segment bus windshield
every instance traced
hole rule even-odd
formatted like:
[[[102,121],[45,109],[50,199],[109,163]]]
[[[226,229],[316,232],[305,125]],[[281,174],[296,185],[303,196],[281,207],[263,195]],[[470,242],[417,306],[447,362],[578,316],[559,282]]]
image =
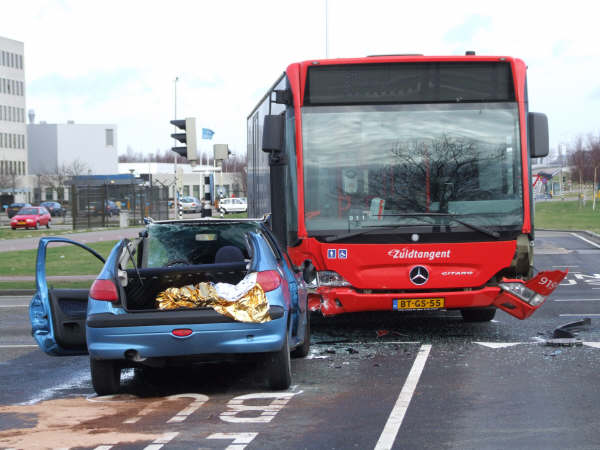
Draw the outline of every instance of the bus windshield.
[[[523,221],[522,181],[518,107],[515,102],[482,103],[327,106],[306,106],[302,108],[305,220],[309,235],[328,235],[374,226],[425,224],[423,214],[431,213],[437,224],[460,228],[449,216],[459,217],[475,225],[510,230],[519,228]]]

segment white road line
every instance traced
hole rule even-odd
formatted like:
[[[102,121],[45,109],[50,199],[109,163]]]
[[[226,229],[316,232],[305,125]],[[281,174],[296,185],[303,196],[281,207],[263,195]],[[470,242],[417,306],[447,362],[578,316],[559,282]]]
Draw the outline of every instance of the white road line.
[[[172,432],[168,433],[164,433],[161,437],[158,438],[149,445],[144,448],[144,450],[160,450],[164,445],[168,443],[180,433],[178,432]]]
[[[600,245],[597,244],[581,236],[576,233],[570,233],[571,235],[580,239],[597,248],[600,248]]]
[[[576,265],[554,265],[551,267],[556,268],[576,268],[580,266]]]
[[[403,387],[386,423],[378,441],[375,447],[375,450],[391,449],[393,445],[401,425],[426,362],[432,346],[429,344],[423,344],[420,348],[416,358]]]
[[[102,445],[97,447],[93,450],[109,450],[114,446],[110,445]]]
[[[559,302],[569,302],[588,301],[600,301],[600,298],[588,298],[584,299],[554,299],[554,301]]]
[[[583,313],[581,314],[560,314],[559,317],[584,317],[582,316],[589,317],[600,317],[600,314],[587,314]]]
[[[23,305],[0,305],[0,308],[8,308],[25,307],[29,307],[29,305],[27,304]]]
[[[22,344],[8,344],[6,345],[0,345],[0,348],[6,348],[4,349],[15,348],[34,348],[39,346],[36,344],[30,344],[32,345],[26,344],[20,345]]]

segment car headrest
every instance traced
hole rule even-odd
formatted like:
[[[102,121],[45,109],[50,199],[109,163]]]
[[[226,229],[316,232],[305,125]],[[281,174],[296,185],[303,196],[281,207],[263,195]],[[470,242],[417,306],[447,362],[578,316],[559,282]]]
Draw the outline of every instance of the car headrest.
[[[215,263],[238,262],[244,262],[244,256],[242,252],[237,246],[224,246],[219,248],[215,256]]]

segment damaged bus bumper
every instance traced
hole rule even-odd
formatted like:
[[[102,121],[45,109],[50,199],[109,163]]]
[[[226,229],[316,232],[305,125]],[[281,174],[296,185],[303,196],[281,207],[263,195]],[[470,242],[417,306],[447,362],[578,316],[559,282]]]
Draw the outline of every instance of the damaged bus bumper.
[[[494,306],[519,319],[524,319],[528,317],[542,305],[546,299],[556,288],[567,274],[567,271],[545,271],[528,281],[513,279],[503,279],[498,286],[488,286],[477,289],[467,289],[416,293],[406,292],[381,292],[358,290],[351,287],[319,287],[316,292],[309,296],[309,306],[312,311],[320,311],[325,317],[349,312],[398,310],[398,311],[462,309],[469,308],[482,308]]]

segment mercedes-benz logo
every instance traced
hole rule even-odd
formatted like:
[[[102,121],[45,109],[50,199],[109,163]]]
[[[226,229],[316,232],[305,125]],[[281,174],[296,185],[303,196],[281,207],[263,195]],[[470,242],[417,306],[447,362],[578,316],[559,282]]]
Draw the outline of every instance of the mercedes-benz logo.
[[[415,266],[410,270],[409,277],[411,282],[416,285],[421,285],[425,284],[428,280],[429,276],[429,272],[425,267],[421,266]]]

